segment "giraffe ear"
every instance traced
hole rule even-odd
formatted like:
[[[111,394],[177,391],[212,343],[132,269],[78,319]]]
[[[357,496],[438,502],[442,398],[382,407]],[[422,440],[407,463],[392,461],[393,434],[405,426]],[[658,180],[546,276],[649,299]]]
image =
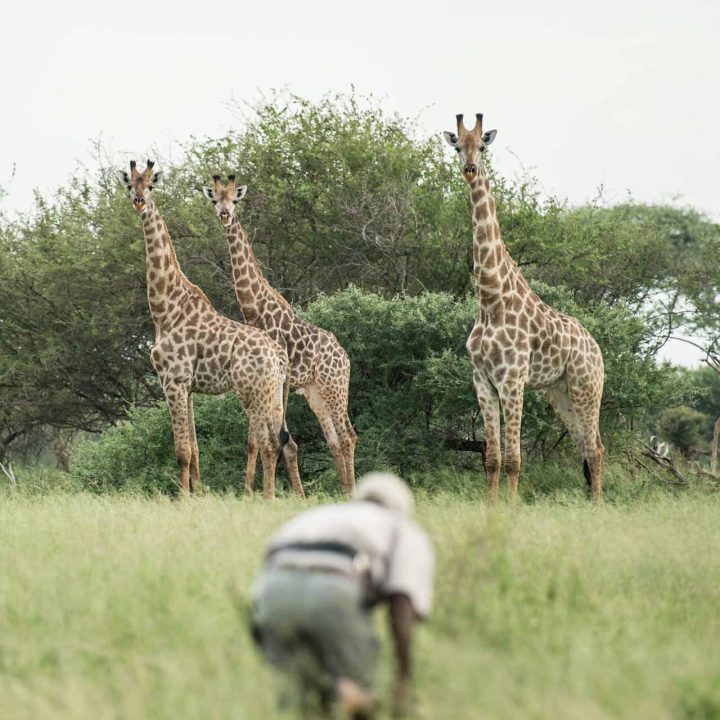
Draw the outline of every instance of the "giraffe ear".
[[[203,186],[201,191],[206,198],[210,200],[214,200],[214,191],[212,187],[207,186]]]
[[[458,140],[458,138],[456,134],[446,130],[443,134],[445,138],[449,145],[455,147]]]
[[[115,170],[114,174],[119,183],[128,189],[130,189],[130,182],[129,178],[128,173],[122,170]]]
[[[153,186],[160,183],[162,181],[164,174],[162,171],[157,171],[159,172],[155,172],[152,176],[152,182]]]
[[[236,201],[238,201],[242,199],[245,195],[247,191],[247,185],[243,185],[236,188]]]
[[[492,143],[496,136],[497,130],[493,129],[484,133],[482,137],[482,140],[485,145],[486,146]]]

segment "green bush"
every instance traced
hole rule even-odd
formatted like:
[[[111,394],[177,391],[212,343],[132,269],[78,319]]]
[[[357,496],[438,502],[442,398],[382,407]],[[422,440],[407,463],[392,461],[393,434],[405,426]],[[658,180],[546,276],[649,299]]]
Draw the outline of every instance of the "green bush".
[[[472,388],[472,369],[464,347],[477,310],[474,298],[457,299],[446,292],[388,298],[354,288],[329,296],[321,296],[301,313],[304,317],[334,332],[349,354],[352,361],[350,415],[359,436],[356,457],[357,473],[388,466],[409,475],[444,468],[451,473],[471,472],[475,476],[482,472],[481,454],[462,450],[483,439],[482,420]],[[645,324],[622,306],[599,303],[591,311],[576,306],[569,292],[538,285],[537,289],[546,301],[577,316],[596,337],[606,356],[607,379],[602,420],[606,443],[612,450],[614,439],[629,431],[630,420],[637,427],[649,412],[681,401],[685,386],[671,367],[657,365],[642,351],[649,332]],[[170,424],[165,406],[134,410],[129,420],[106,431],[97,443],[83,443],[76,456],[73,473],[87,486],[99,489],[132,486],[165,491],[173,487],[177,477]],[[203,481],[212,489],[221,491],[241,487],[246,455],[246,420],[235,397],[219,398],[196,396],[195,409]],[[288,428],[298,443],[302,476],[308,490],[336,491],[335,466],[318,425],[305,400],[291,393],[288,409]],[[559,453],[574,452],[560,422],[541,396],[531,391],[526,394],[523,443],[527,452],[545,456]]]
[[[169,414],[164,402],[148,408],[135,408],[127,421],[122,421],[104,432],[97,441],[84,441],[77,449],[72,467],[72,474],[87,488],[99,491],[118,489],[134,489],[158,492],[173,492],[177,485],[178,473],[174,450],[172,430]],[[195,396],[194,405],[203,483],[213,490],[222,491],[243,486],[246,459],[247,421],[235,397],[229,394],[223,397]]]

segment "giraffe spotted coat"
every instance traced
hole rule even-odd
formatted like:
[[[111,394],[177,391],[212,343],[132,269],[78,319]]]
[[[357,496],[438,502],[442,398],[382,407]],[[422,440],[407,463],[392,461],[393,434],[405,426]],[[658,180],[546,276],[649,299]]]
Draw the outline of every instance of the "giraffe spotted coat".
[[[247,323],[266,332],[286,349],[290,363],[290,387],[305,396],[313,412],[317,416],[336,465],[341,485],[346,492],[351,493],[355,485],[354,462],[356,435],[347,412],[349,392],[350,364],[348,355],[333,334],[298,317],[288,302],[266,280],[253,253],[251,245],[235,213],[235,204],[245,195],[246,187],[236,185],[234,176],[230,176],[228,184],[223,186],[218,176],[214,176],[214,187],[204,187],[204,194],[213,202],[218,217],[224,228],[230,254],[235,291],[239,306]]]
[[[198,448],[194,422],[192,393],[219,394],[234,390],[248,418],[248,455],[245,484],[246,493],[252,491],[258,452],[263,466],[263,492],[266,497],[274,496],[275,468],[281,449],[295,490],[302,497],[303,491],[297,468],[297,449],[284,426],[284,401],[290,363],[285,350],[264,332],[229,319],[216,311],[202,290],[189,281],[180,268],[167,228],[149,193],[161,175],[153,172],[151,161],[143,173],[138,172],[133,160],[130,175],[122,171],[117,175],[130,193],[134,207],[141,216],[146,249],[147,289],[148,301],[155,328],[155,336],[150,357],[162,385],[172,420],[176,456],[180,469],[180,485],[184,493],[201,487]]]
[[[505,420],[505,465],[511,497],[515,497],[520,468],[520,437],[524,388],[541,389],[564,423],[583,457],[585,474],[597,502],[602,500],[602,470],[604,451],[599,432],[599,415],[604,379],[603,357],[597,343],[579,321],[545,304],[531,289],[507,250],[502,239],[495,205],[482,159],[482,152],[494,139],[496,131],[482,132],[482,115],[478,114],[472,131],[466,130],[461,115],[457,116],[457,133],[445,133],[446,138],[458,153],[463,177],[470,187],[473,210],[473,268],[479,312],[466,346],[474,367],[473,382],[484,421],[486,436],[486,469],[491,496],[497,496],[500,465],[500,406]]]

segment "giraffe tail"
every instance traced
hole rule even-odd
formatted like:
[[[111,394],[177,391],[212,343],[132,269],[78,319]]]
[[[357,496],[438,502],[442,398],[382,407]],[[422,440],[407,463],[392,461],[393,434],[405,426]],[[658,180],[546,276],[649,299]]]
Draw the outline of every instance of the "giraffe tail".
[[[587,487],[590,488],[592,487],[591,478],[590,468],[587,459],[583,459],[583,473],[586,480]]]

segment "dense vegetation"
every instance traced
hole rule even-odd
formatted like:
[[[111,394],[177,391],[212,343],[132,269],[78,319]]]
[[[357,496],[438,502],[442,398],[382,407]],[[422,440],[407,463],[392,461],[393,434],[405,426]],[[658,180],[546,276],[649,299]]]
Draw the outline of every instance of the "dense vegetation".
[[[373,101],[355,97],[328,98],[316,104],[281,95],[264,102],[227,137],[188,141],[182,163],[165,166],[167,182],[156,194],[185,271],[226,315],[237,317],[223,232],[199,190],[212,174],[233,172],[250,187],[240,213],[268,279],[308,318],[336,332],[353,361],[351,414],[361,436],[358,452],[359,469],[382,463],[417,473],[440,465],[477,469],[483,429],[472,392],[464,342],[474,316],[468,191],[439,137],[417,137],[409,120],[385,113]],[[158,386],[147,359],[152,327],[145,299],[144,248],[137,217],[103,163],[95,175],[78,174],[51,198],[38,197],[35,212],[0,224],[0,460],[29,454],[53,435],[58,453],[72,434],[107,431],[101,443],[79,449],[75,472],[96,488],[145,478],[160,485],[171,475],[165,461],[170,433]],[[659,431],[689,454],[706,453],[720,404],[715,370],[685,374],[655,361],[657,351],[678,328],[694,329],[712,360],[720,333],[715,301],[720,284],[718,227],[691,209],[626,204],[606,208],[601,200],[575,209],[555,198],[542,198],[533,179],[512,180],[492,175],[502,228],[510,251],[539,293],[549,302],[581,318],[605,350],[607,377],[602,421],[610,452],[622,453],[633,437]],[[244,421],[232,398],[201,400],[197,410],[204,469],[212,480],[243,464]],[[569,450],[561,427],[538,396],[527,394],[524,448],[544,457]],[[304,475],[319,479],[330,466],[316,422],[300,399],[292,398],[289,423],[302,447]],[[131,416],[131,425],[107,430]]]

